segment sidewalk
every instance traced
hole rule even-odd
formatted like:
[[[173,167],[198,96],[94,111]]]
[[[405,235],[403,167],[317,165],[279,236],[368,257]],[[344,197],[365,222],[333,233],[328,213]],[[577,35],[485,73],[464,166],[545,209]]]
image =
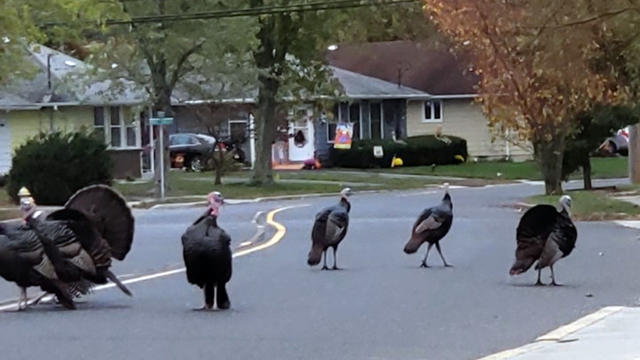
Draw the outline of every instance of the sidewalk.
[[[564,360],[568,359],[581,360],[606,360],[640,359],[640,315],[640,308],[632,307],[606,307],[595,313],[586,316],[572,323],[551,332],[537,339],[533,343],[514,349],[508,350],[482,358],[481,360],[500,360],[504,359],[525,360]]]

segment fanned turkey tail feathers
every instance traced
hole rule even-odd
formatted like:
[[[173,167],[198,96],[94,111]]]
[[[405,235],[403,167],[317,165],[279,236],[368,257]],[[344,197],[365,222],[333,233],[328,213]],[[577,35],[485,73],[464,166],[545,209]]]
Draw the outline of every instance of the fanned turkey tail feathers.
[[[65,203],[65,208],[78,210],[90,219],[94,227],[107,242],[111,248],[112,256],[116,259],[123,260],[129,251],[133,240],[134,226],[134,220],[131,211],[123,197],[115,190],[105,185],[92,185],[79,190]]]

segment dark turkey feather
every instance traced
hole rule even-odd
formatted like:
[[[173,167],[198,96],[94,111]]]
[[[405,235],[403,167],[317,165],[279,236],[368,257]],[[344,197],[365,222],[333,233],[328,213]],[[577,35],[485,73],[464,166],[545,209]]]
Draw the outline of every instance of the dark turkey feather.
[[[419,216],[412,228],[411,236],[404,248],[404,252],[408,254],[415,253],[425,241],[429,245],[427,252],[421,266],[427,267],[426,262],[430,248],[435,244],[445,266],[448,266],[440,250],[439,242],[449,231],[451,227],[453,218],[451,195],[446,190],[440,204],[434,207],[425,209]]]
[[[205,293],[205,303],[208,308],[213,307],[215,290],[217,290],[217,302],[218,308],[224,309],[229,307],[229,299],[226,290],[226,283],[230,280],[232,273],[232,256],[230,246],[231,239],[227,233],[217,225],[217,216],[207,215],[200,218],[186,230],[181,239],[183,247],[183,258],[185,263],[188,282],[203,288]]]
[[[567,210],[571,199],[563,196],[559,206],[563,206],[563,201],[568,201],[560,212],[552,205],[537,205],[527,210],[520,220],[516,233],[517,248],[515,254],[516,258],[510,270],[510,275],[516,275],[527,271],[537,261],[535,271],[547,267],[551,267],[553,278],[553,264],[560,259],[569,255],[575,246],[577,235],[577,231]],[[537,281],[540,283],[540,273]]]
[[[91,222],[94,228],[100,233],[102,238],[108,243],[111,249],[111,256],[118,260],[123,260],[126,256],[130,249],[132,244],[134,231],[134,218],[124,198],[116,190],[104,185],[91,185],[80,190],[73,195],[65,204],[65,208],[77,210],[84,214]]]
[[[72,309],[76,308],[71,299],[74,290],[68,288],[67,285],[59,280],[53,264],[46,254],[43,246],[39,240],[35,237],[27,236],[19,231],[19,228],[8,229],[4,227],[0,229],[0,275],[8,281],[14,282],[20,287],[24,289],[34,286],[40,287],[43,291],[55,294],[63,306]]]

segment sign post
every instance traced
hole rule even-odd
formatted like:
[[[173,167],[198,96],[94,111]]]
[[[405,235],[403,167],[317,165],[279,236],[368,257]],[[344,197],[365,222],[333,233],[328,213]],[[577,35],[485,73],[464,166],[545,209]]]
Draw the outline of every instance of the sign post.
[[[157,117],[150,117],[150,125],[160,126],[159,133],[159,146],[161,150],[160,163],[160,179],[161,195],[161,199],[165,199],[165,173],[164,164],[165,160],[164,137],[164,125],[171,125],[173,122],[173,117],[164,117],[165,113],[161,111],[157,111]]]

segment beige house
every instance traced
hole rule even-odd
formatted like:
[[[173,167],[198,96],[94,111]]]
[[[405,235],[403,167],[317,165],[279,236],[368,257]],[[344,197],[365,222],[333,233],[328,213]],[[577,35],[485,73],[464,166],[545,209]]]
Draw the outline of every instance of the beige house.
[[[443,134],[449,134],[461,137],[467,140],[468,153],[474,158],[501,159],[505,158],[512,159],[523,159],[530,158],[533,150],[528,146],[522,146],[517,143],[507,140],[509,134],[502,134],[498,136],[489,128],[488,121],[478,105],[473,102],[473,98],[468,97],[450,98],[433,98],[426,100],[408,100],[407,105],[407,136],[433,134],[441,128]]]
[[[478,80],[476,76],[466,70],[472,65],[456,58],[446,49],[433,44],[405,41],[394,41],[338,46],[337,50],[328,53],[329,64],[337,68],[395,84],[398,89],[405,89],[402,100],[405,106],[401,107],[395,106],[395,110],[390,112],[381,109],[383,127],[388,121],[384,117],[392,113],[398,120],[394,122],[396,130],[393,135],[399,137],[433,134],[441,128],[443,134],[459,136],[466,139],[470,157],[480,159],[524,159],[532,157],[532,148],[527,145],[523,146],[507,140],[509,134],[497,133],[488,126],[488,120],[482,112],[480,106],[474,103],[475,93],[474,86]],[[390,134],[382,128],[381,138],[386,138]],[[396,114],[404,108],[404,114]]]

